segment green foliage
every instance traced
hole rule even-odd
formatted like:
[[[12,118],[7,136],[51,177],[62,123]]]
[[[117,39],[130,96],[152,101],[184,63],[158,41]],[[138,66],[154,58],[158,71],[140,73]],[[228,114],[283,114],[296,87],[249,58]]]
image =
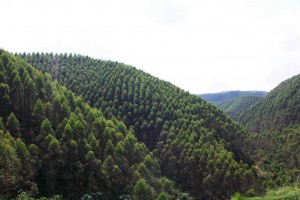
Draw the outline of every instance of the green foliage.
[[[115,164],[125,176],[121,185],[127,185],[132,174],[137,171],[132,179],[142,178],[154,191],[156,197],[160,191],[166,191],[174,198],[174,187],[170,186],[168,191],[161,189],[164,185],[160,183],[162,175],[171,179],[181,185],[183,190],[191,191],[192,195],[204,199],[212,199],[221,196],[228,197],[235,191],[245,192],[256,180],[255,171],[251,171],[249,167],[251,163],[244,151],[244,139],[246,132],[241,125],[233,121],[215,106],[194,95],[180,89],[169,83],[158,79],[146,73],[121,63],[94,59],[85,56],[61,54],[22,54],[18,55],[30,63],[37,69],[49,73],[61,84],[76,94],[82,96],[81,101],[85,100],[89,105],[102,110],[102,115],[97,117],[91,109],[84,111],[84,106],[77,106],[84,116],[86,125],[84,129],[78,132],[85,137],[91,133],[99,140],[99,150],[95,150],[98,145],[90,140],[85,144],[86,152],[93,150],[95,157],[103,162],[103,174],[107,196],[111,198],[113,193],[117,193],[112,186],[115,179],[111,173]],[[52,102],[53,112],[56,113],[51,122],[54,130],[62,130],[68,123],[70,127],[66,130],[69,134],[63,133],[63,141],[71,138],[76,140],[76,128],[71,122],[60,124],[63,118],[73,118],[72,113],[76,105],[81,100],[69,101],[66,95],[57,95],[58,89],[52,85]],[[58,138],[62,133],[55,131]],[[153,150],[153,154],[149,153],[148,149]],[[121,191],[125,193],[125,188]]]
[[[34,105],[33,108],[33,114],[32,114],[36,123],[37,124],[41,124],[41,123],[43,120],[45,116],[45,107],[42,101],[40,100],[42,99],[38,99]]]
[[[168,194],[164,192],[163,193],[162,191],[156,199],[157,200],[169,200],[170,199]]]
[[[238,193],[234,195],[231,199],[234,200],[242,199],[249,200],[298,200],[300,197],[300,190],[299,188],[291,187],[284,187],[282,188],[268,190],[266,194],[262,196],[258,197],[248,197],[248,198],[243,196]]]
[[[6,81],[0,85],[1,100],[0,121],[0,197],[6,199],[32,199],[31,195],[40,199],[79,199],[86,194],[94,198],[110,199],[127,198],[133,195],[137,176],[134,173],[138,165],[144,162],[145,155],[150,155],[149,149],[143,144],[139,142],[132,130],[128,130],[125,124],[115,118],[108,119],[104,117],[101,111],[91,107],[80,97],[75,96],[72,92],[52,80],[50,75],[39,72],[26,62],[1,50],[0,59],[6,69],[1,71],[1,81]],[[146,185],[155,194],[161,191],[161,187],[152,187],[159,179],[158,175],[159,167],[157,158],[151,157],[153,160],[146,178],[152,181]],[[174,195],[178,191],[175,185],[168,192]],[[144,175],[139,175],[138,179],[142,179]],[[26,192],[17,196],[20,191]],[[54,196],[59,193],[63,196]]]
[[[252,106],[264,98],[264,97],[259,96],[243,95],[244,96],[239,96],[235,98],[223,101],[216,103],[217,106],[221,109],[227,114],[235,120],[239,120],[239,116]]]
[[[22,164],[15,148],[14,149],[15,142],[16,142],[14,138],[12,138],[8,132],[5,134],[0,129],[0,178],[0,189],[1,187],[0,195],[5,195],[3,196],[11,197],[15,191],[18,187],[18,183],[21,173]]]
[[[246,197],[255,197],[256,195],[253,189],[249,189],[245,194]]]
[[[3,130],[4,128],[3,120],[1,116],[0,118],[0,130]]]
[[[10,132],[13,136],[20,137],[20,125],[19,121],[14,114],[15,113],[11,113],[8,118],[7,120],[6,127]]]
[[[21,194],[17,196],[16,200],[35,200],[35,198],[30,197],[26,192],[22,192]],[[49,198],[43,197],[36,199],[39,200],[63,200],[62,196],[58,195],[54,195],[54,196]]]
[[[265,98],[242,115],[240,120],[245,124],[249,130],[257,132],[272,131],[281,131],[290,125],[295,125],[300,124],[300,106],[299,102],[300,92],[300,74],[284,81],[280,84],[269,93]]]
[[[240,193],[235,193],[233,197],[232,196],[231,200],[246,200],[245,196],[244,198]]]
[[[135,187],[134,185],[134,190],[133,199],[136,200],[151,200],[153,198],[151,192],[151,190],[148,184],[143,181],[145,180],[141,179],[136,183]]]
[[[299,147],[300,143],[300,105],[299,101],[300,97],[300,75],[296,75],[280,84],[269,93],[266,97],[246,111],[240,118],[240,121],[245,124],[248,130],[252,132],[246,143],[245,147],[257,162],[261,172],[263,186],[265,189],[285,186],[290,185],[295,182],[299,173],[300,153]]]

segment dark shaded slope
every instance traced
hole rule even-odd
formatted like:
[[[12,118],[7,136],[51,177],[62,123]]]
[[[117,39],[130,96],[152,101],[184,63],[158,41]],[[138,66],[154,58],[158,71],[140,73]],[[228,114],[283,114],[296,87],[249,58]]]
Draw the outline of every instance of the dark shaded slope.
[[[216,103],[216,105],[233,119],[238,121],[239,120],[239,116],[248,109],[259,101],[264,98],[260,96],[243,95],[235,98],[223,101]]]
[[[54,78],[77,94],[82,96],[91,105],[102,109],[105,117],[109,118],[114,116],[133,129],[139,139],[152,149],[154,154],[160,157],[162,173],[175,180],[185,189],[189,191],[198,199],[226,198],[235,191],[245,191],[249,185],[255,181],[255,171],[241,160],[247,161],[247,157],[243,155],[242,147],[245,131],[239,124],[233,121],[213,105],[196,96],[190,94],[167,82],[158,79],[132,67],[117,62],[103,61],[77,55],[29,54],[19,55],[39,69],[46,72],[50,72]]]

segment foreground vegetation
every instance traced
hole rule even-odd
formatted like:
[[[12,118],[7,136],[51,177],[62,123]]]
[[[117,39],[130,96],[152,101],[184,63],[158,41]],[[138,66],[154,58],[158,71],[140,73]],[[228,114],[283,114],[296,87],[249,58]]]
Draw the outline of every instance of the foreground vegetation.
[[[282,188],[281,188],[269,190],[267,192],[264,196],[258,197],[254,197],[255,195],[254,193],[248,195],[253,197],[248,197],[241,195],[238,193],[234,195],[231,199],[232,200],[299,200],[300,198],[300,188],[294,187],[284,187]]]

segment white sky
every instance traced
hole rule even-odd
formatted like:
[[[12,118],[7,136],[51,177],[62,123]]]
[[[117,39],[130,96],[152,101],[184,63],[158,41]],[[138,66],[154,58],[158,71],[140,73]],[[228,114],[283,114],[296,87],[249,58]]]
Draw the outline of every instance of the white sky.
[[[270,90],[282,81],[300,72],[300,0],[105,0],[2,0],[0,6],[0,47],[12,52],[33,52],[76,53],[107,60],[114,60],[132,65],[164,80],[169,81],[178,86],[193,93],[201,93],[234,90]]]

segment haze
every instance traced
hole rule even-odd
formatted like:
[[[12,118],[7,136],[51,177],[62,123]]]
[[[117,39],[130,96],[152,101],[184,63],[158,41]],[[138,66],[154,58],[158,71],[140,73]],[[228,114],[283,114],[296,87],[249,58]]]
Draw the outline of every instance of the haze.
[[[300,72],[300,0],[250,0],[246,1],[238,0],[203,0],[199,1],[189,0],[153,0],[149,1],[137,0],[83,1],[33,0],[22,0],[1,1],[1,15],[0,47],[11,52],[35,52],[74,53],[86,55],[99,59],[119,61],[136,67],[193,93],[201,93],[234,90],[270,90],[282,81]]]

